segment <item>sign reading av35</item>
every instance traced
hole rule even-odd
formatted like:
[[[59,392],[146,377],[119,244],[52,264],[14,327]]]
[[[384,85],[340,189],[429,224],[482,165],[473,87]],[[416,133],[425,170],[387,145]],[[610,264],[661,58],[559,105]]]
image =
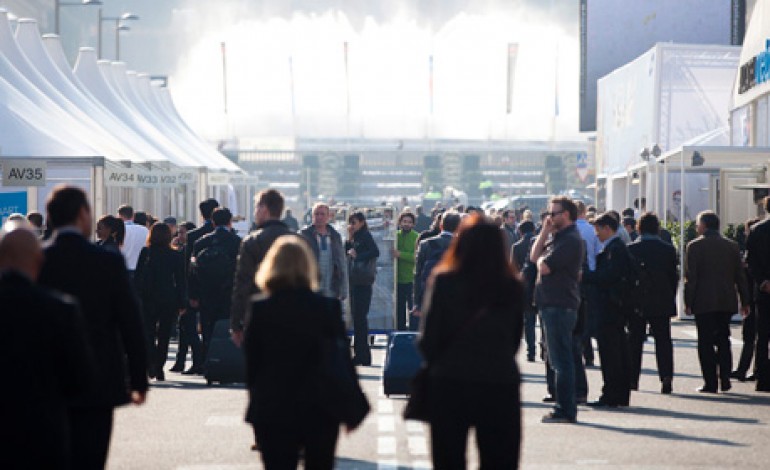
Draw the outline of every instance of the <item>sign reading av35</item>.
[[[2,160],[0,163],[2,166],[2,185],[6,187],[20,187],[45,186],[47,165],[45,161],[24,159],[22,160]]]

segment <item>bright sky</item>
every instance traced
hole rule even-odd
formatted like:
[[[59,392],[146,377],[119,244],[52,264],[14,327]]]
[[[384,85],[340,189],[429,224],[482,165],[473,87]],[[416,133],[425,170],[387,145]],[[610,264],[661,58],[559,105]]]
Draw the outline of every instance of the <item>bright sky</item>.
[[[342,10],[319,14],[296,13],[288,17],[237,17],[232,13],[176,10],[175,21],[186,25],[190,46],[172,77],[172,93],[183,117],[205,138],[220,138],[232,134],[242,137],[274,137],[296,135],[310,137],[350,137],[459,138],[577,139],[579,53],[576,10],[574,29],[566,30],[552,23],[543,13],[523,10],[516,12],[461,12],[435,29],[404,14],[378,21],[369,16],[355,28]],[[520,44],[514,83],[513,112],[506,116],[507,43]],[[221,41],[227,44],[229,125],[224,116]],[[430,114],[429,57],[433,55],[433,115]],[[348,80],[345,71],[344,42],[348,43]],[[558,92],[559,115],[555,118],[555,100]],[[292,81],[295,107],[292,114]],[[350,105],[349,118],[347,112],[348,94]]]

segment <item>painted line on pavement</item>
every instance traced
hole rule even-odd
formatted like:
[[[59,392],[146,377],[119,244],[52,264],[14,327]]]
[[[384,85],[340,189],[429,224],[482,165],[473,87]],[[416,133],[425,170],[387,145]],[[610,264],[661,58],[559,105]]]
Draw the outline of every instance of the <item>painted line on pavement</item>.
[[[243,417],[239,415],[214,415],[207,418],[205,425],[208,426],[240,426],[245,424]]]

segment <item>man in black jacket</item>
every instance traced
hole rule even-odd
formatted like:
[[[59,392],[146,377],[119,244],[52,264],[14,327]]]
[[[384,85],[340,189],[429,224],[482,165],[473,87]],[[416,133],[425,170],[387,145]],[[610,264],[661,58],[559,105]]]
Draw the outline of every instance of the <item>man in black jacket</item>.
[[[73,296],[80,304],[88,329],[90,342],[96,361],[96,382],[88,393],[70,403],[69,415],[71,425],[72,469],[103,468],[106,461],[112,429],[114,407],[132,402],[139,405],[144,403],[148,386],[146,347],[141,317],[124,262],[121,256],[94,246],[85,238],[92,233],[92,217],[86,195],[79,187],[59,186],[52,192],[47,203],[48,220],[55,231],[55,240],[45,251],[45,260],[39,279],[40,284]]]
[[[231,231],[232,225],[232,214],[228,208],[218,208],[213,211],[211,218],[214,230],[195,241],[191,258],[191,273],[188,286],[191,306],[197,307],[200,311],[202,327],[204,358],[208,350],[215,323],[220,320],[229,318],[236,261],[241,239]]]
[[[632,390],[637,390],[641,371],[642,355],[648,324],[655,340],[656,359],[661,386],[661,393],[668,394],[672,392],[673,365],[673,348],[671,334],[670,317],[676,315],[676,305],[675,301],[678,284],[677,256],[675,248],[661,239],[659,235],[659,219],[654,213],[644,213],[640,219],[639,224],[640,238],[627,246],[629,251],[635,260],[639,273],[639,283],[637,287],[640,291],[636,295],[640,300],[640,311],[629,316],[630,385]]]
[[[629,274],[632,268],[632,261],[626,245],[618,235],[619,221],[609,213],[604,213],[595,220],[594,225],[597,236],[604,245],[604,249],[597,257],[595,271],[583,272],[584,281],[595,285],[597,298],[596,308],[598,328],[597,339],[604,385],[599,399],[587,404],[593,407],[609,407],[628,406],[630,395],[628,344],[625,330],[626,318],[624,299],[625,280],[629,278]]]
[[[768,342],[770,338],[770,218],[766,218],[762,221],[756,224],[751,229],[747,241],[747,261],[750,273],[755,283],[756,303],[756,322],[757,336],[755,365],[756,369],[756,391],[770,392],[770,356],[768,350]],[[766,213],[770,215],[770,196],[763,200],[763,207]]]
[[[461,220],[461,215],[455,211],[450,211],[443,214],[441,221],[441,230],[439,234],[433,237],[418,242],[415,258],[414,296],[413,305],[414,319],[418,322],[422,306],[423,298],[426,287],[426,282],[432,270],[438,263],[450,245],[455,233],[459,227]]]
[[[179,318],[180,340],[179,347],[180,351],[186,351],[188,347],[192,350],[193,364],[188,370],[181,372],[185,375],[202,374],[205,357],[204,347],[198,334],[198,327],[199,305],[190,297],[186,311]],[[200,227],[187,232],[187,242],[185,246],[185,271],[187,275],[188,290],[190,284],[194,282],[191,278],[193,274],[190,269],[190,261],[196,241],[214,231],[214,227],[211,218],[213,211],[220,206],[216,199],[210,198],[199,203],[200,214],[204,222]],[[170,370],[179,371],[184,369],[184,358],[178,355],[176,363]]]
[[[22,223],[8,222],[0,233],[0,305],[2,305],[5,332],[34,332],[35,340],[31,342],[28,334],[7,334],[0,345],[0,353],[4,362],[3,374],[14,382],[0,389],[0,468],[16,468],[23,461],[26,468],[70,468],[69,424],[67,402],[86,392],[93,379],[93,357],[89,346],[85,325],[74,299],[55,294],[34,284],[43,262],[43,255],[36,233]],[[33,442],[40,451],[30,452],[29,444]]]
[[[257,269],[275,240],[279,237],[284,235],[293,234],[280,219],[284,205],[284,199],[281,193],[273,188],[259,192],[255,197],[255,218],[258,228],[243,239],[239,251],[233,288],[230,318],[232,338],[236,345],[240,346],[243,339],[243,331],[247,321],[246,313],[250,305],[250,298],[258,292],[254,279]]]
[[[531,248],[534,235],[535,225],[530,221],[523,221],[518,228],[521,237],[513,246],[511,250],[511,260],[524,279],[524,332],[527,348],[527,360],[532,363],[535,359],[536,349],[536,330],[535,326],[537,313],[537,309],[534,305],[533,300],[534,285],[536,278],[536,268],[533,263],[530,269],[534,268],[534,275],[526,277],[528,273],[522,272],[527,262]]]

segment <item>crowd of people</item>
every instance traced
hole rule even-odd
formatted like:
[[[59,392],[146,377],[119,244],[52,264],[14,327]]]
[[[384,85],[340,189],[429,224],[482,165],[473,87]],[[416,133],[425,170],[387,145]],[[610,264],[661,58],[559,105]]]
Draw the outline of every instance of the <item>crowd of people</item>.
[[[0,232],[0,298],[15,331],[35,331],[39,338],[33,351],[20,335],[10,335],[6,353],[14,377],[26,377],[29,386],[4,390],[3,413],[14,425],[3,427],[1,464],[19,456],[25,439],[41,440],[50,452],[22,456],[33,468],[103,468],[107,458],[115,406],[145,401],[151,380],[164,381],[170,338],[178,328],[179,350],[170,371],[191,375],[205,374],[215,322],[228,320],[232,341],[245,352],[247,386],[250,398],[247,414],[266,468],[295,468],[302,453],[307,466],[332,469],[339,426],[355,429],[362,418],[352,419],[322,392],[333,344],[344,344],[342,371],[372,364],[367,318],[380,254],[363,212],[351,212],[344,238],[331,224],[331,206],[321,202],[312,207],[310,223],[301,229],[277,190],[266,189],[255,196],[255,228],[242,240],[232,228],[233,214],[212,198],[199,203],[202,224],[155,219],[126,205],[96,221],[96,244],[91,242],[94,223],[86,194],[76,187],[60,186],[50,194],[44,225],[42,214],[13,215]],[[475,427],[482,467],[516,468],[521,437],[519,375],[515,358],[523,337],[526,361],[535,362],[539,344],[548,386],[543,401],[554,404],[543,423],[575,423],[580,403],[596,408],[629,406],[640,377],[643,343],[653,336],[661,394],[673,392],[674,362],[670,317],[674,316],[680,275],[684,277],[684,302],[688,313],[694,314],[703,384],[697,392],[714,393],[731,389],[731,379],[756,380],[757,391],[770,392],[770,219],[750,221],[745,248],[721,235],[719,217],[710,210],[697,215],[698,237],[687,245],[684,266],[655,213],[631,210],[599,212],[582,202],[555,196],[538,218],[529,210],[484,211],[474,207],[435,208],[429,217],[419,205],[414,212],[405,204],[397,218],[398,230],[390,255],[396,262],[395,329],[420,331],[419,345],[427,372],[432,455],[436,469],[464,466],[468,430]],[[744,351],[734,372],[729,339],[730,317],[740,310],[744,317]],[[604,386],[590,402],[585,369],[595,364],[593,339],[597,346]],[[353,325],[352,354],[342,320],[342,302],[349,301]]]

